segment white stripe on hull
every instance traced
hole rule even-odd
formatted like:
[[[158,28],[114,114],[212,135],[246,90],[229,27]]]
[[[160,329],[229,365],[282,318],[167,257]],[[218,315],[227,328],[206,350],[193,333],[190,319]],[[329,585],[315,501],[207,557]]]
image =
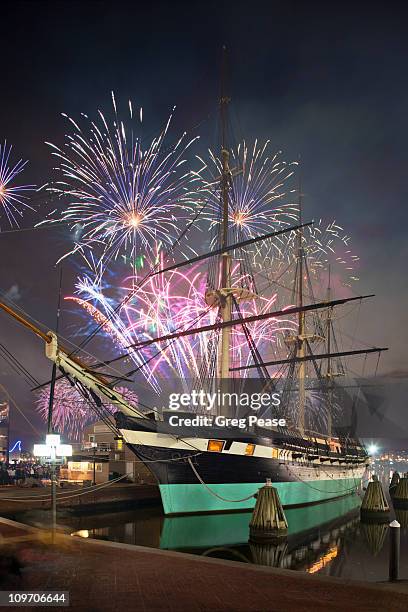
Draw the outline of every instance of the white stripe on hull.
[[[290,470],[290,463],[296,463],[296,474],[299,479],[318,480],[355,478],[362,479],[366,465],[354,465],[344,466],[342,470],[332,470],[333,465],[339,466],[338,462],[331,464],[322,463],[318,460],[309,461],[303,457],[293,461],[291,451],[276,449],[279,453],[279,460],[287,463]],[[170,434],[123,429],[119,430],[125,441],[129,444],[167,449],[171,451],[182,450],[194,452],[208,452],[208,438],[195,438],[197,437],[178,439]],[[233,441],[229,449],[221,451],[218,455],[244,455],[247,447],[247,442]],[[273,459],[272,452],[274,447],[256,444],[253,456]]]

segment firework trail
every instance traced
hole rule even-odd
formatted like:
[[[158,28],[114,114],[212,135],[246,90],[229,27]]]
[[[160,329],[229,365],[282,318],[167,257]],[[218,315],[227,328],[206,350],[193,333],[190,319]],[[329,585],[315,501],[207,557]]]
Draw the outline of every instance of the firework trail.
[[[84,427],[96,421],[100,418],[92,407],[92,402],[85,399],[78,389],[65,379],[56,381],[53,409],[53,427],[58,431],[68,436],[73,440],[79,440]],[[36,409],[43,419],[46,421],[48,417],[49,395],[49,387],[45,387],[37,392],[36,405]],[[136,407],[138,404],[138,399],[137,395],[128,389],[121,387],[117,387],[117,391],[123,394],[129,403]],[[118,410],[117,406],[110,404],[104,404],[104,409],[112,415]]]
[[[289,180],[293,175],[297,162],[288,163],[280,159],[281,152],[270,153],[270,140],[261,145],[256,139],[251,147],[244,141],[230,151],[230,167],[231,171],[229,197],[229,242],[231,243],[261,235],[289,225],[297,220],[297,206],[293,203],[284,201],[292,198],[296,190],[289,187]],[[205,217],[209,220],[212,232],[212,246],[216,243],[222,222],[220,182],[222,171],[222,160],[209,150],[209,160],[198,157],[202,165],[197,174],[203,181],[202,189],[208,200]]]
[[[330,266],[332,279],[337,279],[339,286],[352,287],[359,279],[358,275],[359,257],[352,251],[350,235],[335,221],[324,222],[321,218],[311,226],[302,229],[302,247],[307,258],[308,266],[316,284],[320,284],[322,293],[327,289],[328,271]],[[282,287],[291,287],[291,277],[293,283],[293,272],[298,256],[298,232],[294,231],[266,241],[260,246],[257,254],[251,259],[255,269],[260,270],[271,279],[279,279]]]
[[[184,168],[186,152],[197,137],[190,140],[183,134],[174,145],[166,145],[172,114],[159,135],[144,149],[141,136],[135,136],[133,128],[142,122],[142,108],[136,121],[133,116],[132,105],[129,101],[130,131],[118,117],[115,99],[112,93],[114,120],[111,125],[100,110],[98,120],[93,121],[83,114],[85,125],[82,127],[72,119],[65,115],[73,129],[73,134],[67,136],[66,146],[63,150],[48,142],[59,161],[58,171],[63,179],[48,188],[68,200],[60,218],[51,221],[68,221],[74,233],[80,227],[80,238],[76,240],[74,248],[63,257],[78,251],[82,253],[96,249],[101,253],[102,269],[119,256],[127,258],[131,263],[155,242],[161,241],[165,245],[172,244],[179,232],[184,220],[188,220],[195,205],[192,195],[193,184],[200,179]]]
[[[214,324],[217,319],[217,309],[209,308],[205,301],[206,271],[196,265],[186,274],[178,269],[166,274],[153,276],[140,288],[132,299],[124,304],[119,313],[112,313],[110,302],[101,286],[94,286],[89,278],[76,284],[79,297],[70,297],[98,323],[119,349],[126,349],[129,345],[191,328]],[[141,371],[153,389],[161,389],[161,383],[170,376],[189,380],[200,377],[203,365],[207,370],[209,366],[208,347],[213,338],[213,331],[179,338],[168,342],[154,344],[139,351],[133,351],[128,355],[136,365],[148,362]],[[274,355],[284,338],[284,333],[293,328],[293,323],[286,318],[250,323],[248,328],[257,347],[263,347],[268,355]],[[232,332],[231,360],[234,365],[244,365],[252,360],[244,331],[237,325]],[[240,306],[242,317],[262,314],[273,309],[277,297],[275,293],[267,297],[259,297]],[[134,277],[127,277],[121,289],[125,294],[134,281]],[[233,268],[233,275],[239,284],[239,264]]]
[[[270,153],[270,140],[261,145],[256,140],[252,148],[243,142],[230,152],[229,233],[229,242],[233,243],[267,233],[289,225],[299,221],[298,205],[295,201],[295,195],[299,191],[291,187],[290,183],[299,162],[288,163],[280,159],[281,152]],[[330,264],[338,273],[344,286],[350,286],[358,280],[356,269],[359,259],[350,248],[350,237],[336,221],[325,223],[321,219],[315,224],[304,228],[302,245],[308,258],[310,268],[315,277],[320,279],[322,271],[327,271]],[[278,237],[268,239],[247,250],[254,268],[267,270],[270,277],[279,276],[286,267],[296,261],[298,253],[297,232],[291,232]],[[203,190],[208,200],[205,216],[211,227],[211,248],[217,244],[222,218],[220,202],[220,178],[222,171],[222,161],[210,150],[208,162],[199,157],[202,167],[197,173],[203,180]]]
[[[129,359],[137,366],[141,366],[144,362],[144,357],[140,352],[129,349],[128,351],[126,347],[135,342],[134,337],[127,328],[126,322],[123,320],[122,313],[123,308],[118,311],[113,304],[113,299],[108,297],[104,291],[100,277],[92,277],[88,274],[77,280],[76,286],[77,296],[67,296],[65,300],[73,301],[86,311],[98,325],[102,325],[102,331],[109,336],[115,346],[124,352],[124,348],[129,355]],[[141,370],[141,374],[156,392],[159,392],[160,387],[150,367],[146,366]]]
[[[23,216],[24,211],[27,209],[34,210],[27,202],[26,192],[35,190],[35,185],[15,185],[15,179],[23,170],[28,162],[21,159],[13,165],[10,158],[12,150],[12,146],[7,146],[7,141],[0,145],[0,205],[6,216],[10,226],[19,226],[19,221]]]

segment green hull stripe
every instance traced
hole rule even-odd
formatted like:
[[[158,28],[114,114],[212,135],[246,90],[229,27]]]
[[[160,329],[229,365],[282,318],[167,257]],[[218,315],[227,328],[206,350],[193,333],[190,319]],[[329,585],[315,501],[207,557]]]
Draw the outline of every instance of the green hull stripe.
[[[160,539],[160,548],[167,549],[179,549],[208,548],[220,546],[233,546],[247,543],[252,512],[243,512],[197,515],[188,515],[165,518]],[[319,527],[360,508],[361,500],[357,495],[349,495],[324,503],[296,508],[289,508],[284,511],[288,522],[288,537]]]
[[[165,514],[177,514],[252,509],[255,504],[255,498],[242,502],[224,501],[213,495],[201,484],[183,484],[159,485]],[[282,505],[287,506],[308,504],[335,498],[349,493],[361,483],[360,478],[348,478],[350,479],[333,480],[335,479],[304,482],[285,482],[273,483],[274,487],[278,490]],[[241,499],[257,492],[266,483],[236,483],[214,484],[209,485],[210,489],[215,493],[228,500]]]

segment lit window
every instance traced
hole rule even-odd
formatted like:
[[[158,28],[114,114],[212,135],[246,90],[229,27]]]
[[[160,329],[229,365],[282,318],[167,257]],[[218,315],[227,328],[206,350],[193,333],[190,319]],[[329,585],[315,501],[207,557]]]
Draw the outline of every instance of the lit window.
[[[254,444],[248,443],[245,450],[245,455],[252,456],[254,453],[255,448],[255,444]]]
[[[279,457],[279,453],[278,449],[274,448],[272,448],[272,458],[277,458]]]
[[[209,451],[218,452],[222,452],[225,442],[220,440],[209,440],[208,443],[207,450]]]
[[[122,438],[118,438],[117,440],[116,438],[116,450],[120,451],[123,450],[123,440]]]
[[[94,468],[94,464],[90,462],[83,464],[83,471],[91,472]],[[95,471],[101,472],[102,470],[102,464],[100,463],[95,463]]]

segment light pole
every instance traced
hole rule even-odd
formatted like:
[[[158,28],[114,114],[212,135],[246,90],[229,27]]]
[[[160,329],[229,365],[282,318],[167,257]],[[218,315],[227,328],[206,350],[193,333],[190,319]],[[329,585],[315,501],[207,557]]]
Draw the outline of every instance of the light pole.
[[[10,408],[11,398],[9,393],[5,387],[0,383],[0,388],[5,394],[6,395],[8,408],[7,413],[7,446],[6,457],[7,467],[9,467],[10,463],[10,453],[9,449],[10,445]]]
[[[52,521],[52,536],[54,541],[56,526],[56,475],[55,471],[56,463],[56,459],[59,458],[72,456],[72,446],[67,444],[60,444],[60,434],[46,434],[46,444],[35,444],[33,454],[38,457],[51,459],[51,499]]]
[[[93,485],[96,485],[96,458],[97,444],[96,442],[92,442],[93,456]]]

